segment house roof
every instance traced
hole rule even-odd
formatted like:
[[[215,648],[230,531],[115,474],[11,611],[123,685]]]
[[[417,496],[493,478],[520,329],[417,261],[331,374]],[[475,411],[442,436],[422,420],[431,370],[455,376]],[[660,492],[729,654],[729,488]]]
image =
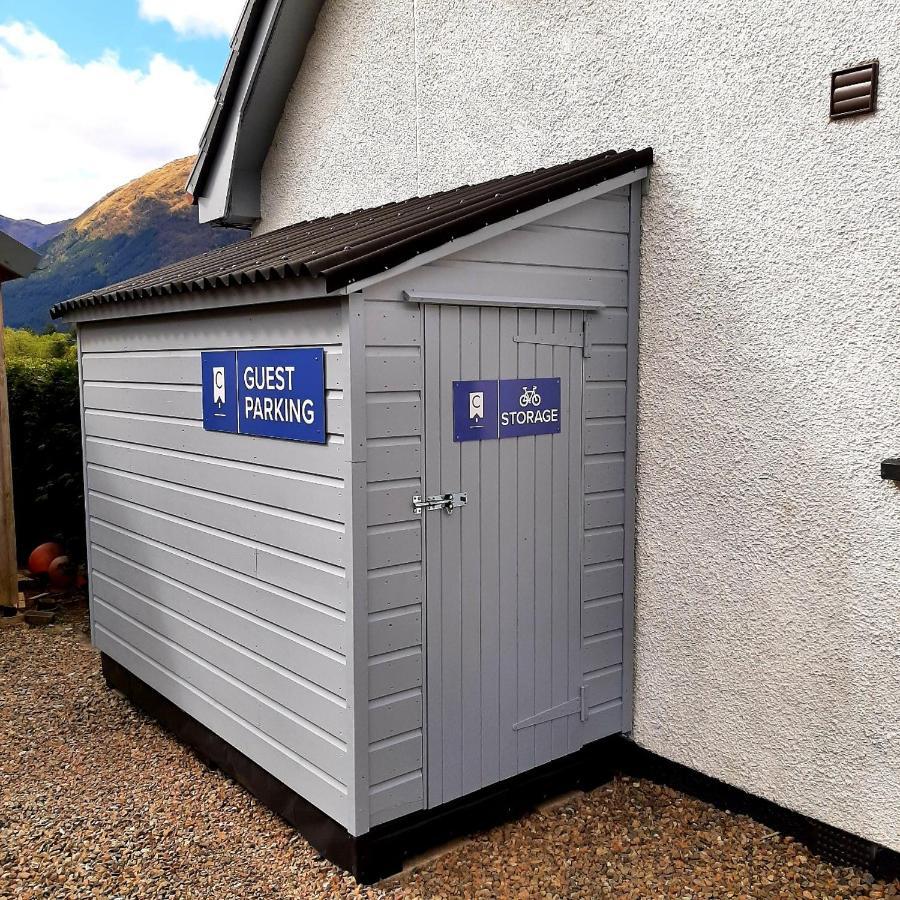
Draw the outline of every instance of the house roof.
[[[0,232],[0,283],[20,278],[26,277],[32,273],[37,266],[41,258],[38,253],[3,232]]]
[[[638,150],[610,151],[584,159],[367,209],[291,225],[56,304],[50,311],[53,319],[77,310],[99,305],[127,302],[294,277],[323,278],[323,293],[330,293],[387,270],[456,239],[584,189],[651,164],[652,149]]]

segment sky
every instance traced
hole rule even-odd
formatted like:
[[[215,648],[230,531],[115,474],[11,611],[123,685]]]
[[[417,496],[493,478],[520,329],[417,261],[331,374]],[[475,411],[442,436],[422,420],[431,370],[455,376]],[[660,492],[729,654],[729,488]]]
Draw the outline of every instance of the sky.
[[[243,0],[0,0],[0,109],[3,115],[3,135],[0,139],[0,215],[49,222],[76,216],[112,189],[174,159],[195,153],[213,103],[215,87],[227,60],[231,35],[243,8]]]

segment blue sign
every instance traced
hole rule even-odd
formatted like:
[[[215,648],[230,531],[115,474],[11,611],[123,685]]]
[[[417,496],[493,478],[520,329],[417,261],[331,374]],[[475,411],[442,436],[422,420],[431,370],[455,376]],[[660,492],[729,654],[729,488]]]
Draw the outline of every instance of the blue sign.
[[[208,430],[324,444],[326,440],[324,353],[322,348],[286,349],[203,352],[201,356],[204,428]]]
[[[508,379],[499,381],[499,438],[561,433],[561,383],[559,378],[534,378],[532,379]]]
[[[561,383],[559,378],[534,378],[528,379],[453,381],[453,406],[454,442],[561,433]]]
[[[201,357],[204,430],[235,433],[237,429],[236,351],[222,351],[220,352],[202,352]]]
[[[453,406],[454,442],[498,439],[498,382],[493,380],[453,381]]]

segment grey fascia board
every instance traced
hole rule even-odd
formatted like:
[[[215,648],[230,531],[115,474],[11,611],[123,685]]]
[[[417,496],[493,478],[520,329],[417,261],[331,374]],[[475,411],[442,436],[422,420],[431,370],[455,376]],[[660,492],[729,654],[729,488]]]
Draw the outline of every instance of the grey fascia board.
[[[175,314],[286,302],[331,300],[346,296],[348,289],[326,292],[324,279],[302,278],[289,278],[275,281],[216,289],[195,291],[128,301],[99,303],[64,313],[59,317],[60,321],[74,323]]]
[[[261,170],[289,92],[297,76],[324,0],[252,0],[256,20],[251,33],[243,36],[226,97],[214,111],[215,120],[208,146],[202,146],[188,185],[201,211],[200,220],[246,228],[259,219]],[[210,182],[213,168],[231,157],[224,198],[211,205],[212,212],[205,219],[200,201]],[[234,136],[230,155],[222,145],[230,130]],[[238,119],[229,130],[228,119],[234,115]]]
[[[7,270],[17,278],[23,278],[28,276],[36,269],[41,257],[37,252],[4,233],[0,231],[0,268]]]
[[[253,34],[248,34],[248,26],[259,6],[264,0],[247,0],[231,42],[231,51],[215,92],[215,100],[200,141],[198,156],[187,181],[186,190],[192,194],[198,193],[204,185],[207,173],[207,162],[210,150],[214,148],[219,138],[219,121],[224,111],[229,108],[233,99],[232,84],[235,74],[242,66],[243,58],[246,53],[246,46]]]

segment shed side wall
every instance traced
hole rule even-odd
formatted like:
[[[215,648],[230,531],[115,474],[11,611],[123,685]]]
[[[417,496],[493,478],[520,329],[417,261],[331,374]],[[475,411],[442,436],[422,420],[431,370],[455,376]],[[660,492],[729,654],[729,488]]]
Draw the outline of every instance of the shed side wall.
[[[621,505],[624,488],[624,358],[627,330],[629,189],[621,189],[371,287],[366,292],[367,334],[369,585],[370,765],[372,826],[424,807],[423,674],[423,589],[421,521],[411,511],[411,495],[422,492],[423,442],[423,323],[421,306],[403,300],[403,291],[423,291],[435,296],[470,294],[545,300],[597,300],[609,306],[592,326],[594,360],[585,360],[587,417],[583,425],[572,423],[575,438],[584,441],[585,463],[608,466],[602,483],[595,478],[583,512],[593,517],[585,533],[584,597],[592,601],[583,616],[583,671],[591,671],[592,712],[584,731],[588,741],[622,730],[622,663],[624,655],[622,623],[622,562],[624,551]],[[600,534],[603,551],[593,549]]]
[[[352,737],[348,709],[346,542],[345,363],[341,303],[302,303],[235,311],[84,324],[79,327],[91,566],[91,607],[95,644],[103,651],[336,820],[350,827],[348,790],[352,777]],[[328,443],[323,446],[207,432],[202,427],[200,350],[304,345],[325,346]]]

